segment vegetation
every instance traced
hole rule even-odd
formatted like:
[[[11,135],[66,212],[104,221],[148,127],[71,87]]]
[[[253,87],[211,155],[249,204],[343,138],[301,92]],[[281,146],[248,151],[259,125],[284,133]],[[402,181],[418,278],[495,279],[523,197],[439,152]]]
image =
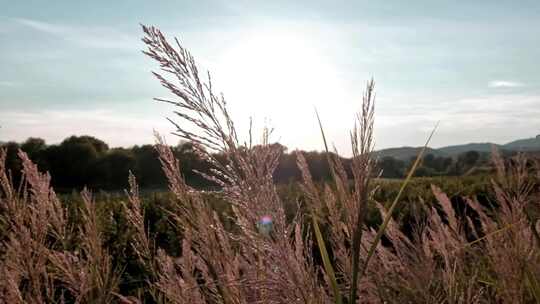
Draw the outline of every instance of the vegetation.
[[[20,182],[21,161],[17,155],[19,150],[24,151],[40,170],[50,172],[52,176],[52,185],[57,191],[62,193],[81,190],[85,187],[93,190],[120,191],[128,187],[128,176],[130,171],[137,177],[139,186],[143,189],[162,190],[167,189],[167,182],[162,173],[157,153],[152,145],[135,146],[130,148],[110,148],[105,142],[90,136],[71,136],[57,145],[47,145],[42,138],[29,138],[22,144],[11,142],[2,145],[7,151],[6,168],[12,172],[15,185]],[[474,151],[468,151],[452,157],[436,156],[428,152],[423,158],[419,168],[414,172],[414,176],[458,176],[485,173],[491,171],[488,154]],[[297,166],[297,153],[303,153],[314,181],[329,181],[332,177],[330,167],[327,161],[328,157],[336,157],[333,152],[299,151],[287,152],[287,148],[277,143],[272,143],[281,151],[278,164],[273,175],[275,183],[282,184],[301,181],[301,173]],[[201,189],[214,188],[216,184],[202,177],[194,171],[210,174],[211,167],[196,152],[191,142],[184,141],[170,149],[182,165],[181,172],[188,185]],[[416,156],[403,160],[389,156],[374,158],[376,168],[372,173],[383,178],[403,178],[416,159]],[[352,179],[353,175],[350,166],[352,158],[342,158],[348,178]],[[216,159],[225,159],[225,155],[215,152]]]
[[[224,99],[213,92],[210,79],[203,83],[192,56],[178,42],[175,49],[156,28],[143,26],[148,55],[160,64],[163,74],[154,73],[160,82],[176,96],[177,100],[166,100],[179,108],[177,134],[189,142],[192,153],[206,164],[208,170],[197,173],[216,186],[216,191],[201,190],[187,183],[174,149],[165,145],[159,138],[155,150],[168,185],[168,193],[145,193],[139,189],[135,175],[128,174],[128,190],[124,196],[102,193],[92,194],[86,189],[77,194],[59,196],[52,190],[50,174],[41,173],[26,152],[17,151],[18,160],[8,157],[8,148],[0,150],[0,298],[7,303],[353,303],[531,303],[540,302],[540,164],[521,155],[506,159],[492,152],[493,174],[480,176],[411,178],[421,159],[435,170],[446,161],[418,156],[404,180],[375,179],[377,169],[373,151],[374,82],[368,83],[356,125],[351,134],[354,156],[346,161],[333,152],[324,154],[330,178],[314,181],[305,153],[297,152],[295,161],[302,181],[276,185],[275,176],[284,148],[269,141],[269,130],[264,130],[261,144],[240,143]],[[87,138],[72,138],[67,142],[80,148],[57,147],[73,155],[68,161],[82,164],[67,170],[66,185],[75,186],[89,182],[87,174],[106,158],[112,158],[107,166],[119,166],[122,156],[106,153],[106,146]],[[19,187],[15,187],[7,167],[20,169]],[[44,143],[36,141],[29,146],[43,152]],[[469,166],[477,157],[471,154],[462,159]],[[127,167],[111,167],[111,175]],[[85,163],[83,156],[96,161]]]

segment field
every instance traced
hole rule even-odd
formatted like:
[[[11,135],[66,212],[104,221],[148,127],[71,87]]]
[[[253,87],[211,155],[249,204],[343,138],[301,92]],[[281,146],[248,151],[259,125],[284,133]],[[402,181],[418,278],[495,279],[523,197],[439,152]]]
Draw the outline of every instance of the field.
[[[276,231],[264,231],[258,220],[250,228],[240,226],[236,211],[223,192],[190,193],[181,180],[171,179],[171,191],[137,191],[135,179],[128,193],[88,192],[56,195],[48,187],[48,177],[37,172],[37,168],[22,154],[26,179],[25,187],[17,190],[10,186],[7,175],[2,175],[2,269],[7,275],[2,282],[3,297],[12,303],[37,301],[95,302],[146,303],[167,302],[186,303],[199,296],[198,301],[225,302],[225,290],[231,289],[239,294],[229,295],[248,301],[262,296],[265,302],[273,302],[267,296],[275,291],[267,280],[293,278],[302,273],[288,271],[278,272],[277,267],[284,267],[274,255],[286,254],[287,246],[294,246],[296,254],[287,258],[304,260],[305,280],[320,280],[322,286],[302,285],[305,290],[291,290],[286,292],[305,292],[306,299],[328,302],[335,300],[321,253],[315,241],[309,217],[317,216],[331,263],[336,270],[336,282],[344,293],[349,284],[342,250],[352,250],[347,244],[348,228],[344,226],[340,240],[334,210],[323,205],[316,208],[317,215],[311,214],[312,192],[305,192],[301,183],[276,186],[276,192],[283,207],[282,214],[286,231],[281,244]],[[415,303],[446,303],[535,302],[538,295],[538,176],[533,176],[537,171],[518,171],[509,169],[499,176],[489,175],[458,177],[412,178],[404,191],[364,278],[359,283],[360,299],[366,302],[402,302],[404,298]],[[369,246],[382,222],[386,206],[397,196],[404,179],[373,179],[372,193],[365,220],[364,245]],[[249,261],[221,260],[220,255],[227,254],[240,259],[250,246],[251,241],[264,247],[253,253],[260,266]],[[335,190],[321,182],[313,186],[319,194],[325,192],[327,201]],[[243,267],[256,267],[261,277],[247,278]],[[250,229],[250,239],[241,239],[244,229]],[[212,275],[206,267],[221,267],[218,273]],[[339,208],[343,218],[352,215],[345,209]],[[283,303],[290,294],[286,293],[277,302]],[[215,260],[206,260],[204,255],[210,255]],[[361,250],[361,260],[368,253]],[[192,200],[201,206],[189,205]],[[186,252],[193,256],[186,261]],[[262,213],[276,214],[268,209]],[[268,260],[258,260],[261,254]]]
[[[419,303],[540,303],[540,163],[522,154],[504,158],[494,149],[488,170],[464,176],[413,177],[422,159],[423,149],[401,179],[379,179],[373,149],[374,81],[368,82],[351,140],[353,155],[346,164],[337,154],[329,153],[323,128],[318,129],[324,142],[330,175],[328,179],[314,181],[310,167],[302,152],[294,158],[302,180],[284,184],[276,184],[273,176],[283,150],[270,141],[270,131],[264,128],[261,142],[254,144],[240,140],[224,100],[213,92],[210,80],[204,83],[191,54],[179,45],[173,47],[155,27],[143,27],[148,56],[158,62],[163,72],[155,77],[178,99],[170,102],[180,109],[176,134],[193,144],[193,149],[209,166],[209,171],[198,173],[216,185],[214,191],[198,189],[187,184],[173,150],[158,137],[155,148],[168,184],[167,191],[147,191],[139,188],[136,176],[130,174],[126,193],[84,191],[57,195],[51,186],[51,176],[39,170],[24,151],[18,151],[21,167],[20,182],[15,185],[6,166],[7,150],[0,149],[0,298],[5,303]]]

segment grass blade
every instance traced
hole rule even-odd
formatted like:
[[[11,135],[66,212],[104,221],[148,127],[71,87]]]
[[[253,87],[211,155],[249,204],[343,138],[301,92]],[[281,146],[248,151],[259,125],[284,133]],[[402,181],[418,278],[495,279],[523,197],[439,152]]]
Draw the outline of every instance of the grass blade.
[[[322,234],[316,218],[314,212],[312,212],[312,216],[316,239],[323,263],[325,271],[329,278],[331,286],[333,290],[335,298],[335,304],[341,304],[342,302],[341,293],[335,276],[335,272],[329,257],[328,252],[326,248]],[[315,108],[315,111],[318,121],[324,144],[329,164],[333,178],[335,173],[334,174],[333,164],[331,161],[330,157],[327,143],[322,124],[318,113]]]
[[[317,118],[321,133],[325,149],[327,160],[328,161],[330,170],[333,178],[335,179],[335,174],[334,165],[330,156],[330,155],[327,142],[322,124],[320,117],[318,113],[317,109],[315,109],[315,113]]]
[[[330,260],[326,247],[321,231],[316,218],[313,214],[312,219],[316,239],[321,256],[323,262],[323,266],[327,275],[328,275],[330,282],[335,298],[335,304],[342,304],[341,294],[337,282],[334,269]]]
[[[526,284],[527,288],[536,301],[536,303],[540,303],[540,283],[533,273],[531,271],[529,268],[525,268],[525,274]]]
[[[321,133],[323,139],[324,147],[325,145],[325,150],[328,154],[328,147],[324,131],[320,117],[316,108],[315,109],[315,113],[317,118]]]
[[[404,190],[410,181],[421,160],[424,153],[429,143],[439,124],[437,123],[428,138],[425,144],[420,152],[417,157],[413,165],[406,178],[401,186],[399,191],[388,211],[386,217],[380,227],[373,242],[370,247],[360,274],[360,278],[364,275],[367,269],[368,264],[375,251],[375,249],[380,241],[384,233],[394,211]]]

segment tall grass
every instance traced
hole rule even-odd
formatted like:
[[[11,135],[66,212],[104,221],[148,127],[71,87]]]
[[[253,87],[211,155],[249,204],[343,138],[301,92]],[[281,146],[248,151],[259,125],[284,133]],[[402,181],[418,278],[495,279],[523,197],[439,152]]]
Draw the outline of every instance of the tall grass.
[[[539,168],[521,156],[505,161],[495,151],[493,161],[497,171],[491,180],[492,202],[481,202],[474,197],[464,198],[465,206],[458,206],[434,184],[431,190],[438,204],[421,204],[410,228],[402,227],[396,205],[402,202],[400,195],[392,201],[377,201],[373,154],[374,82],[368,83],[356,124],[351,133],[353,182],[349,181],[343,164],[337,156],[329,158],[333,181],[327,184],[314,183],[304,157],[298,152],[298,166],[302,173],[302,200],[298,200],[292,219],[287,219],[287,202],[280,197],[272,178],[281,150],[270,142],[269,131],[264,129],[260,144],[240,143],[224,97],[215,93],[209,77],[203,81],[193,57],[178,41],[172,46],[158,29],[144,26],[146,54],[159,63],[162,72],[154,74],[176,99],[162,100],[177,106],[176,134],[194,143],[196,152],[213,166],[212,173],[204,176],[219,185],[221,190],[213,194],[228,203],[227,212],[219,212],[208,202],[206,194],[187,185],[180,172],[180,164],[168,146],[158,136],[156,147],[175,204],[162,204],[161,209],[180,236],[180,253],[176,256],[160,246],[150,228],[134,175],[130,177],[126,198],[122,204],[121,218],[127,222],[128,230],[122,231],[129,244],[129,253],[136,257],[134,261],[123,262],[111,253],[113,244],[106,240],[106,225],[116,214],[99,209],[90,192],[82,191],[82,203],[61,202],[50,186],[50,176],[40,172],[23,152],[19,153],[23,166],[23,181],[19,187],[14,186],[4,165],[7,151],[0,150],[0,301],[7,303],[394,303],[532,303],[540,299]],[[140,275],[135,288],[126,288],[126,275],[134,266]],[[367,213],[376,209],[383,221],[378,228],[366,223]],[[217,159],[215,151],[224,157]]]

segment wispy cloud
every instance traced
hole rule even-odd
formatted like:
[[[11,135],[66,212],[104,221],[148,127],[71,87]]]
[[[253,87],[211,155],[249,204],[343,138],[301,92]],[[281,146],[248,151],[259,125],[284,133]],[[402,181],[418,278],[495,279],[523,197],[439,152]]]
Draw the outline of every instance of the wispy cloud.
[[[495,81],[491,81],[488,83],[488,87],[493,88],[514,88],[521,87],[525,86],[525,84],[520,82],[515,81],[497,80],[493,80]]]
[[[136,37],[132,37],[113,28],[109,27],[97,27],[99,26],[88,27],[74,26],[62,24],[57,24],[35,20],[22,18],[15,18],[14,21],[19,24],[39,32],[57,37],[84,47],[107,49],[128,49],[130,50],[137,49],[137,45],[133,42],[137,42]]]

